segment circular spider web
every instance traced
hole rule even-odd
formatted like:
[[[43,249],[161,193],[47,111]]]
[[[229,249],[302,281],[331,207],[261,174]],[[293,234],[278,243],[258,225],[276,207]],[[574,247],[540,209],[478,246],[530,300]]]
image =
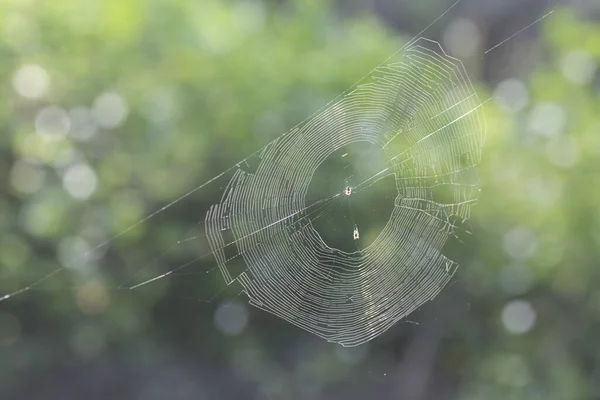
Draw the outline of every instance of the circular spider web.
[[[454,237],[468,217],[479,191],[474,169],[479,161],[485,134],[485,124],[480,102],[461,63],[445,54],[437,42],[419,39],[403,49],[368,75],[349,92],[310,119],[265,147],[254,164],[241,163],[224,191],[221,201],[210,208],[205,220],[207,237],[221,273],[227,284],[238,280],[251,304],[332,342],[348,346],[359,345],[377,336],[439,293],[455,272],[457,264],[443,254],[447,239]],[[389,220],[373,242],[364,248],[349,252],[330,247],[323,240],[312,224],[348,195],[344,183],[315,201],[307,202],[307,191],[317,169],[330,155],[343,147],[358,142],[367,142],[380,148],[386,155],[385,168],[352,187],[352,194],[368,190],[373,183],[387,176],[393,176],[397,193]]]

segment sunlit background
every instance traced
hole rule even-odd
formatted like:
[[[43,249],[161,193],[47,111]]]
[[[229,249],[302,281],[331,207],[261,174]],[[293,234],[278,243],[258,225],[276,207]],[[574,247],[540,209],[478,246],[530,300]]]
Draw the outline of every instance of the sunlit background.
[[[122,231],[248,156],[312,114],[417,35],[450,7],[454,1],[380,0],[322,1],[312,0],[38,0],[0,0],[0,178],[0,295],[38,284],[0,304],[0,399],[146,399],[600,399],[600,78],[600,4],[592,0],[528,1],[462,0],[422,35],[440,42],[447,53],[462,60],[484,105],[488,129],[480,172],[481,194],[456,260],[461,264],[451,284],[434,300],[369,344],[351,349],[328,343],[252,306],[234,287],[221,292],[223,283],[210,260],[197,262],[190,274],[162,280],[144,290],[115,290],[137,272],[155,277],[203,253],[202,245],[191,240],[209,205],[219,200],[220,184],[208,186],[130,230]]]

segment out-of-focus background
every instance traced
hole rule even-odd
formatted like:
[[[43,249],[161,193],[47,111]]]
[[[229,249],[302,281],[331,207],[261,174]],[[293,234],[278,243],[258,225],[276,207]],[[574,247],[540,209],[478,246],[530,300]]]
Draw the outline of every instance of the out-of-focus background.
[[[302,121],[367,73],[448,9],[453,1],[375,0],[327,1],[305,0],[55,0],[0,0],[0,296],[25,287],[61,267],[58,273],[0,304],[0,399],[453,399],[600,399],[600,84],[597,65],[600,60],[600,5],[593,0],[528,1],[463,0],[422,34],[441,43],[447,53],[461,59],[481,99],[492,98],[484,107],[489,131],[479,171],[482,191],[459,255],[461,265],[451,285],[407,319],[362,347],[346,348],[331,344],[251,306],[234,290],[219,291],[224,285],[207,260],[196,264],[189,275],[161,280],[146,290],[113,290],[139,269],[157,275],[194,258],[196,242],[176,243],[191,236],[226,180],[203,189],[93,251],[89,251],[239,161]],[[491,52],[491,48],[554,9],[552,13]]]

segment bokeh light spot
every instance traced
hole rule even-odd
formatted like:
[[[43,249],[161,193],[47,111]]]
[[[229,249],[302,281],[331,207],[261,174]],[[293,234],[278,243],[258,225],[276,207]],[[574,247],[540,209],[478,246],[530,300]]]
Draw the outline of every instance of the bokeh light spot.
[[[514,334],[522,334],[531,330],[535,323],[537,318],[537,315],[534,308],[528,301],[522,300],[513,300],[505,305],[502,311],[502,321],[507,331]]]
[[[95,190],[97,185],[97,176],[93,169],[86,164],[82,163],[69,166],[63,177],[63,186],[68,193],[73,197],[79,199],[85,199],[91,196]]]
[[[57,254],[59,262],[64,266],[81,272],[88,270],[89,262],[93,255],[94,254],[89,254],[93,248],[81,237],[68,237],[62,239],[57,246]]]
[[[69,111],[69,115],[71,122],[70,130],[69,132],[72,138],[79,141],[88,141],[96,135],[98,128],[95,120],[90,110],[84,107],[75,107]]]
[[[30,162],[23,160],[17,160],[13,166],[10,173],[10,181],[13,187],[21,193],[30,194],[34,193],[40,189],[44,183],[45,177],[45,172],[41,165],[37,163]]]
[[[444,34],[443,40],[450,53],[459,57],[467,57],[472,56],[480,45],[481,37],[479,29],[475,23],[468,19],[464,18],[460,18],[455,20],[449,25]]]
[[[562,131],[565,125],[566,121],[565,113],[562,107],[554,103],[542,103],[535,106],[530,113],[529,116],[528,126],[531,131],[538,135],[550,138],[557,137]]]
[[[534,177],[528,180],[526,186],[528,195],[532,202],[542,207],[550,207],[554,205],[561,195],[563,191],[563,182],[555,177],[549,176],[545,177],[539,176],[538,177]]]
[[[247,324],[248,320],[248,313],[246,308],[243,303],[236,301],[231,302],[231,303],[219,305],[214,315],[214,321],[215,325],[219,331],[226,335],[231,336],[239,335],[243,331]]]
[[[516,227],[505,234],[503,243],[505,252],[515,259],[520,260],[525,259],[533,255],[537,247],[536,239],[532,231],[524,227]]]
[[[570,137],[562,136],[548,143],[546,149],[546,153],[549,161],[555,165],[560,167],[567,168],[574,166],[579,161],[579,149],[576,143]]]
[[[48,74],[41,66],[33,64],[27,64],[20,67],[13,76],[12,84],[18,94],[27,99],[34,100],[42,98],[48,91],[50,84],[50,80]]]
[[[27,232],[33,235],[38,236],[49,237],[57,233],[62,227],[66,212],[65,198],[56,192],[52,192],[42,196],[37,196],[21,208],[19,216],[21,226]]]
[[[177,103],[176,96],[170,89],[157,89],[150,93],[144,101],[144,105],[142,111],[147,119],[155,123],[163,123],[169,121],[176,115],[178,107]]]
[[[520,80],[514,79],[508,79],[498,84],[494,93],[494,98],[497,104],[505,110],[512,113],[518,112],[525,108],[528,103],[529,97],[526,86]]]
[[[105,92],[98,96],[94,101],[92,108],[92,114],[98,125],[104,128],[109,129],[117,127],[125,121],[128,113],[128,106],[124,99],[119,94],[112,92]]]
[[[596,73],[597,65],[595,61],[590,54],[582,50],[576,49],[567,53],[563,59],[561,66],[562,72],[566,79],[567,79],[573,83],[580,85],[584,85],[590,83],[593,79]]]
[[[76,291],[76,301],[77,305],[82,312],[89,315],[102,314],[107,308],[110,301],[109,294],[104,284],[98,281],[93,280],[79,285]]]
[[[35,121],[36,132],[48,138],[62,137],[68,133],[70,126],[70,120],[68,115],[64,109],[56,106],[49,106],[40,110],[37,115]]]
[[[31,249],[28,243],[19,236],[11,234],[4,234],[0,240],[0,261],[3,266],[12,269],[19,268],[26,262],[30,255]]]

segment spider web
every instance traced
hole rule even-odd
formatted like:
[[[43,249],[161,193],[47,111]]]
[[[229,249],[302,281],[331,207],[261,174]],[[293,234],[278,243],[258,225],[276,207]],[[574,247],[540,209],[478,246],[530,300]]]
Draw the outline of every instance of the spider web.
[[[461,0],[457,1],[401,49],[317,113],[244,160],[191,190],[102,243],[71,263],[78,264],[139,226],[212,184],[221,184],[220,200],[211,205],[201,223],[204,232],[178,241],[161,255],[187,244],[203,249],[196,241],[206,240],[207,251],[173,269],[153,276],[148,264],[135,271],[117,288],[130,292],[143,289],[169,276],[219,273],[224,286],[208,302],[236,282],[251,304],[331,342],[347,346],[361,345],[379,335],[438,294],[450,281],[459,265],[448,257],[448,243],[463,233],[479,191],[475,167],[479,163],[486,130],[482,107],[489,99],[481,103],[461,62],[447,55],[438,43],[419,36],[449,12]],[[346,251],[329,244],[315,226],[343,202],[372,191],[379,181],[392,179],[394,188],[392,211],[378,235],[364,247],[354,240],[355,251]],[[319,179],[319,166],[349,146],[367,144],[376,150],[370,158],[383,154],[382,167],[361,177],[350,175],[319,191],[316,199],[309,195],[309,185]],[[0,296],[0,302],[37,288],[67,268],[56,268],[27,286]],[[216,266],[200,273],[187,271],[210,256]],[[488,53],[553,13],[553,10],[484,52]],[[356,234],[364,227],[356,223],[351,211],[349,217]],[[353,231],[338,233],[352,239]]]
[[[213,257],[217,267],[204,272],[219,271],[225,284],[223,290],[236,282],[251,304],[329,341],[348,346],[359,345],[379,335],[439,293],[456,272],[457,264],[443,254],[446,242],[460,233],[479,192],[475,167],[479,162],[485,134],[485,124],[480,102],[460,61],[448,56],[437,42],[421,38],[412,41],[322,110],[238,164],[157,211],[97,248],[107,245],[120,236],[212,182],[224,182],[220,200],[208,209],[203,222],[204,233],[177,242],[162,255],[183,244],[205,237],[209,248],[207,252],[171,270],[149,278],[147,265],[137,271],[118,288],[128,290],[140,290],[169,276],[183,273],[207,257]],[[371,243],[354,251],[345,251],[327,244],[313,225],[342,202],[369,191],[382,179],[391,179],[395,187],[392,210],[388,220]],[[308,189],[320,165],[329,157],[353,144],[367,144],[383,154],[382,166],[365,177],[350,176],[319,194],[319,198],[309,200]],[[57,269],[31,285],[1,297],[0,301],[37,287],[63,269]],[[352,231],[339,233],[352,239]],[[357,233],[363,228],[352,221]],[[345,193],[349,183],[352,195]]]
[[[206,216],[206,235],[225,283],[239,282],[251,304],[323,338],[347,346],[359,345],[377,336],[439,293],[452,277],[458,265],[443,254],[444,245],[468,219],[479,190],[474,169],[480,159],[485,133],[485,124],[480,102],[460,61],[446,55],[438,43],[421,38],[378,67],[350,92],[303,124],[269,144],[259,153],[257,165],[252,166],[246,162],[239,166],[223,193],[221,201],[211,207]],[[352,187],[352,194],[368,190],[375,182],[388,176],[393,176],[397,192],[391,216],[376,239],[366,247],[350,253],[328,246],[312,224],[345,197],[345,182],[317,201],[307,204],[307,192],[316,170],[329,156],[343,147],[358,142],[370,143],[383,150],[387,159],[385,168]],[[240,259],[245,267],[238,272]]]

